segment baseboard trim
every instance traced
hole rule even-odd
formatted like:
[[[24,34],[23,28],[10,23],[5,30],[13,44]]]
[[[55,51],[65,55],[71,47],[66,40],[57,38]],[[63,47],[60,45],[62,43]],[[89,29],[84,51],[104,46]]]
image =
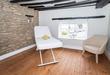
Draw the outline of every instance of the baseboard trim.
[[[76,46],[74,46],[64,45],[63,48],[74,49],[79,50],[83,50],[82,47]]]
[[[37,45],[34,44],[30,45],[26,47],[18,49],[14,51],[0,56],[0,61],[10,57],[22,52],[30,49],[36,46]]]
[[[105,55],[108,59],[110,62],[110,52],[106,51],[105,54]]]

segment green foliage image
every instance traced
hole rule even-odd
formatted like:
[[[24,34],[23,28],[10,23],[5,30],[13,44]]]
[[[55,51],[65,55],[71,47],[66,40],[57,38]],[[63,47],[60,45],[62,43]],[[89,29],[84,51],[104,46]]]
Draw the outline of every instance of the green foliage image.
[[[63,30],[62,35],[67,35],[68,33],[64,31]]]

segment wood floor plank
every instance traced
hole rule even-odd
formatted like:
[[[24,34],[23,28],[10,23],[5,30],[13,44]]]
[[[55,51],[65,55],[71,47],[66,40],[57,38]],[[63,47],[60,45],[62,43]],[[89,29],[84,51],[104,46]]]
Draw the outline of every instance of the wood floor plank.
[[[55,49],[54,51],[56,58],[59,62],[59,63],[46,66],[42,67],[40,67],[36,66],[40,63],[39,54],[35,49],[36,48],[34,48],[30,50],[19,54],[15,56],[0,62],[0,75],[110,75],[110,63],[107,58],[103,55],[100,55],[99,58],[99,64],[96,64],[95,61],[95,56],[93,54],[86,52],[82,57],[81,52],[81,51],[74,50],[70,49],[65,49],[67,48],[63,49],[59,48],[60,49]],[[43,52],[43,57],[45,61],[45,62],[52,61],[51,55],[49,50]]]

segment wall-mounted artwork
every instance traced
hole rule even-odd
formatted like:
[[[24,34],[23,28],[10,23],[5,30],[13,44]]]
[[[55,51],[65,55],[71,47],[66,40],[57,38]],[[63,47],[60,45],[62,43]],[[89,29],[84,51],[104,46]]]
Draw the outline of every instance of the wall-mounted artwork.
[[[58,35],[59,33],[58,37],[61,38],[68,39],[72,39],[83,40],[87,39],[88,27],[87,23],[81,23],[79,24],[75,23],[71,24],[73,23],[69,23],[67,24],[60,24],[59,26],[59,30]]]

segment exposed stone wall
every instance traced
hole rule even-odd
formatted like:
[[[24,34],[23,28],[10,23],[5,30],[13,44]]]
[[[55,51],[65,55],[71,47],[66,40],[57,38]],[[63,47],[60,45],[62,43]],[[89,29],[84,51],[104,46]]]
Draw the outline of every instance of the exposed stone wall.
[[[28,7],[23,7],[17,4],[13,4],[8,1],[10,0],[0,0],[0,55],[2,55],[6,53],[11,52],[17,49],[30,45],[35,43],[34,40],[34,34],[33,29],[35,25],[38,25],[38,11],[36,11],[32,9],[26,8]],[[34,17],[32,18],[32,22],[28,23],[28,18],[24,15],[33,15]]]

